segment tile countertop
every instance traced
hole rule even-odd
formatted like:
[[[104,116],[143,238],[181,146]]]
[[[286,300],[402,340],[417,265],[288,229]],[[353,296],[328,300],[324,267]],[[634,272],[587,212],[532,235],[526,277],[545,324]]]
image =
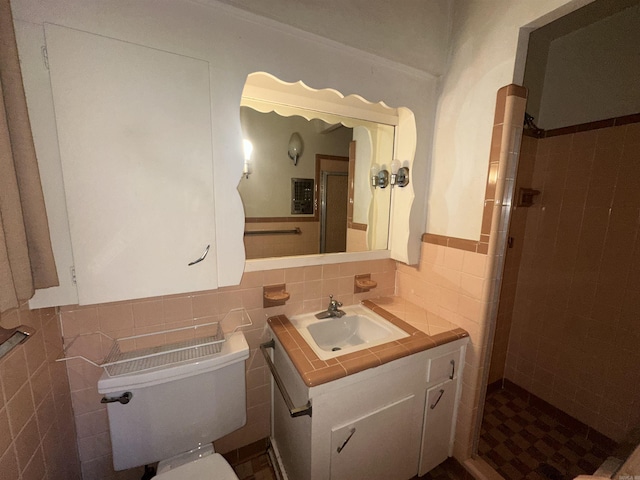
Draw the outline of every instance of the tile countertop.
[[[375,367],[406,356],[466,337],[468,333],[454,324],[399,297],[383,297],[376,299],[362,301],[362,305],[372,310],[409,334],[408,337],[326,360],[320,360],[286,316],[280,315],[268,318],[268,322],[272,330],[286,351],[307,386],[312,387],[371,368]]]

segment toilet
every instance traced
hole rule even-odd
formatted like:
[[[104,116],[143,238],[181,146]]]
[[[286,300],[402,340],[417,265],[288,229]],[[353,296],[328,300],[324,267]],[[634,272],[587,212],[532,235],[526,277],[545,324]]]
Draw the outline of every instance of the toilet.
[[[104,372],[98,382],[98,392],[104,395],[103,401],[112,400],[107,405],[113,456],[114,470],[121,470],[159,462],[155,480],[239,480],[232,468],[220,454],[214,452],[212,442],[242,427],[246,421],[246,394],[244,361],[249,357],[249,347],[242,332],[236,332],[225,340],[219,353],[191,360],[180,361],[146,370],[111,376]],[[113,400],[124,397],[124,401]]]

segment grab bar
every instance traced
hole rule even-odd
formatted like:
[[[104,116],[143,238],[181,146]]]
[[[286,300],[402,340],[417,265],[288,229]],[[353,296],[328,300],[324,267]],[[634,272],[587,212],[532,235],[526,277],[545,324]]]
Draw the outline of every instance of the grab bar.
[[[287,230],[254,230],[244,231],[244,235],[247,236],[262,235],[291,234],[298,235],[302,234],[301,228],[297,227],[295,229]]]
[[[272,375],[289,411],[291,417],[297,417],[307,415],[312,417],[312,407],[309,400],[306,405],[299,407],[295,407],[273,362],[267,351],[269,347],[275,349],[275,342],[273,339],[268,342],[260,344],[260,348]]]
[[[0,326],[0,358],[1,358],[10,352],[15,347],[25,342],[36,332],[34,328],[26,325],[21,325],[11,329],[5,329]]]

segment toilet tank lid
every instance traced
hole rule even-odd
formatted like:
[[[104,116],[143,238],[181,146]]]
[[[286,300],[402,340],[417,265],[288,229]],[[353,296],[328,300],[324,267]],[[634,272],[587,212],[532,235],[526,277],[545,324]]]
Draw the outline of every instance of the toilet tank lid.
[[[143,388],[215,370],[246,360],[249,355],[249,348],[243,333],[239,331],[228,336],[223,343],[220,353],[184,362],[167,365],[156,369],[115,376],[109,376],[105,370],[98,382],[98,391],[102,394],[118,392],[130,389]]]

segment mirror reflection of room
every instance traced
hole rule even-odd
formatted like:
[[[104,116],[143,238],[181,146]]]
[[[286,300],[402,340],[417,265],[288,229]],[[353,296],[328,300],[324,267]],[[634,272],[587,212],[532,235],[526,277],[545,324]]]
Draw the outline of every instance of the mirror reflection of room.
[[[372,164],[381,162],[388,165],[392,158],[394,130],[392,126],[351,119],[342,119],[334,115],[322,115],[306,112],[305,117],[298,115],[282,116],[273,111],[264,113],[243,105],[240,112],[245,148],[244,172],[238,187],[245,208],[245,233],[244,240],[247,259],[343,252],[353,252],[387,248],[390,189],[372,188],[369,176]],[[311,118],[317,115],[324,118]]]

